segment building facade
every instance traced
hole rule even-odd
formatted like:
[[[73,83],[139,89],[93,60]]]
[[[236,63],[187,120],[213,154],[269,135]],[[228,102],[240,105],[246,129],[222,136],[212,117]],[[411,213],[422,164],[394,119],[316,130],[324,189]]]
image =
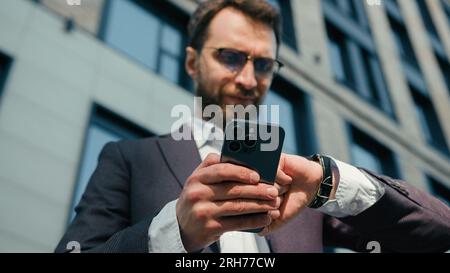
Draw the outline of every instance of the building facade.
[[[73,207],[77,203],[96,164],[99,151],[106,142],[168,133],[174,120],[170,115],[172,107],[178,104],[193,105],[193,84],[184,70],[186,27],[190,15],[198,4],[193,0],[81,0],[78,6],[75,1],[55,0],[3,0],[0,9],[0,252],[48,252],[53,250],[73,216]],[[282,11],[284,32],[280,58],[286,65],[276,77],[265,103],[280,105],[281,124],[287,132],[285,151],[302,155],[318,152],[330,155],[341,160],[401,179],[435,195],[446,202],[450,201],[450,3],[446,0],[270,0]]]

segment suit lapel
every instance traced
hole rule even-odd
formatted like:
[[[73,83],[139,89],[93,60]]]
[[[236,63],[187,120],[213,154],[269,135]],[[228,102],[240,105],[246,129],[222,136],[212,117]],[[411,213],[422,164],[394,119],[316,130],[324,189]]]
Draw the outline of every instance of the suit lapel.
[[[198,149],[194,140],[186,140],[176,141],[169,135],[158,139],[158,144],[162,154],[170,170],[175,177],[177,181],[183,189],[186,180],[191,174],[193,171],[201,162],[200,153],[199,155]],[[216,253],[220,252],[219,247],[217,241],[208,247],[202,252],[209,253]]]
[[[196,167],[201,163],[201,159],[195,142],[193,139],[189,140],[182,140],[178,141],[172,138],[170,134],[169,136],[162,137],[158,139],[158,143],[162,154],[170,170],[175,177],[182,188],[183,188],[186,180],[191,174]]]

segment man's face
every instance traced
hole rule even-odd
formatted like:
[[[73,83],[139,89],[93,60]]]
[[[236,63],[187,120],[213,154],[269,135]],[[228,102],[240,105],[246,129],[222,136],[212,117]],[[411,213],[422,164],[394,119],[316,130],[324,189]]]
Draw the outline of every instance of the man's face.
[[[272,73],[264,77],[255,74],[253,61],[247,61],[241,70],[234,71],[222,63],[217,49],[224,48],[237,50],[241,52],[245,52],[253,57],[262,57],[276,59],[276,39],[272,28],[259,22],[254,21],[236,9],[230,8],[226,8],[218,13],[213,19],[210,24],[207,39],[200,53],[191,48],[187,48],[187,55],[186,68],[196,83],[196,93],[203,98],[203,105],[217,104],[225,111],[225,105],[241,105],[246,106],[252,104],[256,105],[260,104],[270,85],[272,80]]]

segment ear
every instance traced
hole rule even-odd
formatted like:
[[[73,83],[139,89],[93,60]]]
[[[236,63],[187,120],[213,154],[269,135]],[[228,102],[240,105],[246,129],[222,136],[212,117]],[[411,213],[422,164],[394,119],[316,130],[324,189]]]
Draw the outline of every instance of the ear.
[[[186,71],[195,82],[197,75],[197,51],[193,48],[191,47],[187,47],[186,50],[186,54],[185,67]]]

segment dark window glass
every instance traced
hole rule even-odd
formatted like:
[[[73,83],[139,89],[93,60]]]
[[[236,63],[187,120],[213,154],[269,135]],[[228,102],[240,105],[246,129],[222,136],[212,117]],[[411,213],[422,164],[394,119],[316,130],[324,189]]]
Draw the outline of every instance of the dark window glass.
[[[432,177],[427,175],[427,179],[431,190],[431,193],[441,200],[449,206],[450,206],[450,188],[443,183],[437,180]]]
[[[334,6],[336,10],[343,14],[346,18],[351,18],[351,20],[357,23],[361,26],[368,29],[367,15],[366,15],[363,2],[360,0],[321,0],[326,2],[326,4],[330,4]]]
[[[441,0],[442,6],[446,15],[448,22],[449,27],[450,25],[450,3],[446,2],[448,0]]]
[[[440,68],[445,82],[446,84],[449,95],[450,95],[450,64],[448,60],[449,59],[445,60],[442,57],[438,56],[436,56]]]
[[[415,67],[419,68],[416,56],[407,31],[404,25],[400,23],[395,19],[388,15],[392,31],[393,37],[402,60]]]
[[[394,5],[398,7],[398,3],[397,0],[386,0],[386,2],[390,2]]]
[[[346,35],[331,23],[327,22],[328,43],[332,68],[335,79],[339,82],[347,86],[367,101],[390,116],[395,119],[395,117],[390,98],[383,71],[379,62],[377,55],[368,50]]]
[[[133,139],[151,136],[152,134],[148,131],[100,106],[94,106],[89,126],[86,133],[83,153],[81,158],[77,182],[75,186],[72,207],[70,212],[71,214],[69,221],[71,221],[75,215],[74,208],[79,202],[92,174],[96,167],[99,154],[106,143],[123,139]]]
[[[417,90],[410,86],[415,105],[416,113],[417,118],[420,124],[422,129],[423,135],[427,143],[428,143],[433,147],[444,154],[450,155],[450,153],[444,136],[443,131],[440,125],[439,120],[432,104],[429,98]]]
[[[186,26],[189,18],[185,14],[169,4],[168,2],[160,3],[160,2],[136,0],[112,0],[106,2],[105,7],[102,26],[100,33],[101,38],[108,44],[126,54],[162,76],[170,81],[192,91],[192,83],[185,71],[184,66],[185,54]]]
[[[347,6],[348,12],[351,16],[353,18],[356,20],[358,20],[358,14],[355,2],[352,0],[345,0],[346,3],[347,1]]]
[[[279,8],[282,17],[283,31],[282,41],[286,44],[291,48],[297,51],[299,50],[299,46],[298,46],[296,38],[296,34],[294,25],[294,21],[291,4],[290,0],[269,0],[270,2]]]
[[[271,115],[270,105],[279,105],[279,123],[285,131],[286,135],[283,147],[285,152],[294,154],[309,155],[315,152],[314,133],[311,112],[309,101],[309,97],[304,93],[281,77],[277,77],[274,81],[270,90],[267,95],[263,104],[268,106],[269,115],[267,116],[269,122],[271,122]]]
[[[397,0],[385,0],[384,3],[386,7],[387,10],[388,8],[388,12],[390,9],[394,9],[399,10],[399,6]]]
[[[336,80],[352,89],[355,89],[355,85],[352,71],[350,65],[351,63],[349,53],[347,46],[346,41],[344,34],[330,24],[328,22],[327,26],[328,40],[328,44],[330,53],[332,69]]]
[[[12,61],[12,59],[8,56],[0,52],[0,99],[3,92],[4,86],[6,82],[9,72]]]
[[[351,151],[352,161],[354,165],[368,169],[377,173],[384,174],[395,178],[399,178],[400,174],[395,157],[391,151],[376,140],[354,126],[350,126]]]
[[[388,15],[395,18],[400,21],[398,22],[403,22],[403,20],[400,8],[396,0],[385,0],[383,3],[386,11]]]
[[[390,117],[396,119],[390,98],[388,88],[385,79],[383,70],[378,57],[376,46],[373,39],[363,1],[355,0],[322,0],[322,9],[325,17],[326,29],[328,37],[328,43],[331,66],[336,81],[352,89],[355,93],[368,102],[382,111]]]
[[[368,95],[367,100],[381,109],[386,113],[395,118],[386,84],[386,83],[382,69],[377,57],[367,51],[362,50],[363,61],[365,73],[367,76],[367,84],[369,92]]]
[[[418,8],[420,12],[423,21],[428,33],[436,39],[439,40],[439,36],[428,7],[425,1],[426,0],[416,0],[417,2]]]

